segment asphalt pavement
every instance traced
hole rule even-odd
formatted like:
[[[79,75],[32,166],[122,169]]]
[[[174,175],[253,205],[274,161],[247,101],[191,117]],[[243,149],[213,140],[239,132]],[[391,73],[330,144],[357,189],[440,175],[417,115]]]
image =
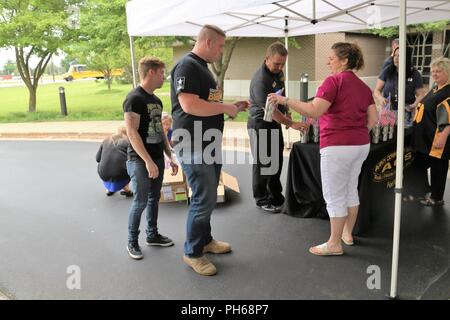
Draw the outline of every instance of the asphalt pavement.
[[[232,242],[233,252],[225,255],[209,255],[219,270],[215,277],[204,277],[196,274],[182,262],[187,206],[184,202],[160,205],[159,224],[160,232],[174,239],[175,246],[167,248],[146,247],[144,243],[145,217],[141,221],[141,244],[144,256],[142,262],[129,259],[125,248],[127,240],[127,214],[131,200],[119,195],[107,197],[96,171],[95,155],[100,141],[47,141],[2,139],[0,143],[0,177],[7,183],[0,184],[0,290],[12,299],[83,299],[242,300],[247,300],[384,299],[389,290],[392,250],[392,225],[380,225],[365,237],[356,237],[356,246],[344,247],[345,255],[340,257],[317,257],[308,253],[309,246],[324,242],[330,233],[328,220],[296,218],[282,214],[268,214],[256,208],[252,196],[250,164],[226,164],[224,170],[238,178],[241,193],[226,191],[226,203],[218,205],[211,218],[214,238]],[[416,203],[406,203],[403,207],[400,246],[398,293],[402,299],[450,299],[450,276],[450,213],[445,206],[438,209],[423,207]],[[379,270],[379,286],[370,285],[374,269]],[[286,182],[287,157],[281,179]],[[450,193],[447,189],[445,200],[450,204]]]

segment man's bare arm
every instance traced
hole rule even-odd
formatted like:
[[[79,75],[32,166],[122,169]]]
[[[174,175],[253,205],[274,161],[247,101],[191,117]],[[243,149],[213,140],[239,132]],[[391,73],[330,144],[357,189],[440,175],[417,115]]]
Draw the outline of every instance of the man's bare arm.
[[[235,117],[238,111],[237,107],[233,104],[228,104],[217,102],[209,102],[202,99],[197,95],[188,93],[179,93],[178,97],[180,104],[184,112],[192,115],[205,117],[208,116],[212,116],[224,113],[228,115],[233,118]]]
[[[147,151],[145,147],[141,137],[138,132],[140,121],[140,115],[136,113],[132,112],[125,112],[124,115],[125,124],[128,138],[133,148],[136,152],[146,163],[151,161],[153,161],[151,157]]]
[[[163,135],[164,149],[164,151],[166,155],[169,159],[172,159],[172,156],[171,147],[166,134],[165,133],[161,134]]]

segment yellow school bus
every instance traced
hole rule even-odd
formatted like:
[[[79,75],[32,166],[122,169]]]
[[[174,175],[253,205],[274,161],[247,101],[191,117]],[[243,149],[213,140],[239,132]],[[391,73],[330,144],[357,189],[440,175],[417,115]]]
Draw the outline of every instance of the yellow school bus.
[[[78,64],[74,65],[71,65],[67,73],[63,74],[63,79],[67,81],[71,81],[77,79],[94,78],[99,79],[103,79],[104,77],[103,73],[101,71],[95,70],[91,70],[87,69],[86,65]],[[123,75],[123,70],[121,69],[113,69],[112,72],[112,76],[119,76]]]

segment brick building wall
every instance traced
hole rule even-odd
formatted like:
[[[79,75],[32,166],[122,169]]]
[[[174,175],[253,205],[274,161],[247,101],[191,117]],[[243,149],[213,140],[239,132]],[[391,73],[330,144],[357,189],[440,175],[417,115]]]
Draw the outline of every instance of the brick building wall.
[[[327,60],[332,44],[339,41],[357,42],[363,50],[366,66],[359,74],[372,88],[382,63],[389,52],[386,52],[386,40],[375,36],[362,34],[330,33],[296,37],[299,48],[289,47],[289,90],[294,98],[298,98],[300,73],[308,73],[310,82],[310,93],[313,93],[322,80],[330,74],[327,64]],[[263,62],[267,47],[272,43],[278,40],[284,43],[284,39],[268,38],[242,38],[235,47],[225,78],[225,96],[248,96],[248,86],[253,75]],[[174,61],[178,60],[193,47],[187,46],[174,47],[173,55]]]

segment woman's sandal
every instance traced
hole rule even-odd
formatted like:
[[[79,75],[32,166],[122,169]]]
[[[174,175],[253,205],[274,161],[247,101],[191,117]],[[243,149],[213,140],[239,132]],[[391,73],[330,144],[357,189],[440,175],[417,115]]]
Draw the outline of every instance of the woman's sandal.
[[[440,200],[436,201],[431,198],[426,198],[422,200],[421,199],[420,203],[426,206],[442,206],[444,204],[444,200]]]
[[[341,239],[344,243],[345,244],[349,246],[353,246],[354,245],[354,241],[352,240],[350,241],[346,240],[343,236]]]
[[[330,256],[343,255],[343,250],[339,251],[330,251],[328,247],[327,243],[323,243],[323,244],[312,247],[309,250],[309,252],[315,255],[322,256]]]

